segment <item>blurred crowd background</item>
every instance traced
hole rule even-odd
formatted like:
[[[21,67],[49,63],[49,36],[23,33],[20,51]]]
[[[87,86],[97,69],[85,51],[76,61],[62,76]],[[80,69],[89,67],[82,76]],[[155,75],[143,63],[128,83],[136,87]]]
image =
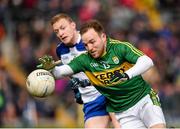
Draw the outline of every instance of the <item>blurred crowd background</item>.
[[[74,100],[73,93],[68,85],[68,79],[57,80],[55,93],[51,96],[43,99],[35,98],[28,94],[25,87],[25,80],[28,74],[35,69],[38,62],[38,58],[46,54],[50,54],[57,60],[55,49],[59,41],[58,40],[53,33],[49,22],[52,16],[58,13],[66,13],[72,17],[77,23],[77,28],[79,28],[82,23],[90,19],[98,19],[103,24],[108,35],[122,41],[128,41],[137,47],[153,59],[155,67],[146,73],[144,76],[154,89],[158,91],[161,100],[162,106],[168,126],[180,127],[179,123],[180,119],[180,0],[0,0],[0,127],[83,127],[83,116],[81,106],[77,106]]]

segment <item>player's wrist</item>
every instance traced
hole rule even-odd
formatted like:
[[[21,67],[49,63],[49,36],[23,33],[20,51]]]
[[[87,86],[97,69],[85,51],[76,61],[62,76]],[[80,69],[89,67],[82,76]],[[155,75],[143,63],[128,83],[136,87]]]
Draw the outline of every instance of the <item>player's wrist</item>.
[[[128,74],[127,73],[123,73],[124,78],[127,78],[128,81],[130,78]]]

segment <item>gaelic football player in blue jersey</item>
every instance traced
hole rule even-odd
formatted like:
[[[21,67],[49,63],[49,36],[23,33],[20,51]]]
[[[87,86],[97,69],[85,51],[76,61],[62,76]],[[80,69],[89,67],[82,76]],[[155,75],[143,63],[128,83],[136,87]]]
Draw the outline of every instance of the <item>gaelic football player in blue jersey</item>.
[[[78,86],[78,82],[73,80],[70,84],[73,88],[75,94],[76,102],[80,104],[83,104],[83,110],[84,114],[85,128],[107,128],[109,127],[109,123],[112,119],[113,126],[116,128],[119,128],[119,123],[116,121],[115,116],[114,117],[112,113],[110,118],[110,114],[106,111],[106,102],[105,97],[98,92],[94,86],[81,87],[81,86],[76,87],[77,84]],[[57,47],[56,51],[57,55],[61,60],[63,64],[68,64],[74,58],[80,55],[81,54],[86,52],[86,49],[82,41],[79,31],[77,31],[75,22],[73,21],[71,17],[66,14],[61,13],[54,16],[51,20],[51,24],[54,32],[58,38],[59,38],[60,42]],[[73,75],[72,74],[73,79],[75,78],[79,80],[79,82],[83,82],[83,80],[88,79],[84,72],[80,72]],[[84,62],[86,62],[85,59]]]

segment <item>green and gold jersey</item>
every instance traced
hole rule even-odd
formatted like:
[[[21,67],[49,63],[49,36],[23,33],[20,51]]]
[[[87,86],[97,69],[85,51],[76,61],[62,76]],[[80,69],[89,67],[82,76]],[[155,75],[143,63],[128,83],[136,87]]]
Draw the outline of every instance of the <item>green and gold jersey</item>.
[[[141,76],[137,76],[127,81],[122,82],[120,81],[115,82],[111,84],[109,83],[110,79],[110,78],[115,71],[122,73],[131,68],[136,62],[139,57],[143,55],[143,54],[140,50],[136,49],[133,45],[127,42],[122,42],[108,38],[106,52],[106,54],[102,57],[98,59],[95,59],[88,54],[89,53],[82,54],[73,60],[69,63],[69,66],[73,69],[74,73],[80,72],[82,71],[86,73],[86,74],[89,78],[91,82],[96,88],[102,94],[107,98],[107,111],[110,112],[119,112],[124,111],[136,104],[139,100],[149,93],[151,88],[150,88],[149,84],[146,83]]]

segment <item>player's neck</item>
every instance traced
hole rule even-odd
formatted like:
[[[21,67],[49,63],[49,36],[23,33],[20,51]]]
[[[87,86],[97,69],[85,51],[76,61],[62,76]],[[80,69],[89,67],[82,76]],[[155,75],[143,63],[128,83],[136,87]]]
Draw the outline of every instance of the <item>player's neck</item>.
[[[104,46],[104,48],[103,53],[101,57],[104,57],[102,56],[106,55],[107,51],[106,50],[107,41]]]
[[[73,44],[74,45],[79,42],[78,41],[80,35],[78,31],[77,30],[74,34],[74,37],[72,42]]]
[[[80,32],[76,31],[73,33],[73,37],[68,45],[67,43],[66,46],[71,47],[73,47],[77,42],[78,44],[79,38],[81,38],[79,33]]]

